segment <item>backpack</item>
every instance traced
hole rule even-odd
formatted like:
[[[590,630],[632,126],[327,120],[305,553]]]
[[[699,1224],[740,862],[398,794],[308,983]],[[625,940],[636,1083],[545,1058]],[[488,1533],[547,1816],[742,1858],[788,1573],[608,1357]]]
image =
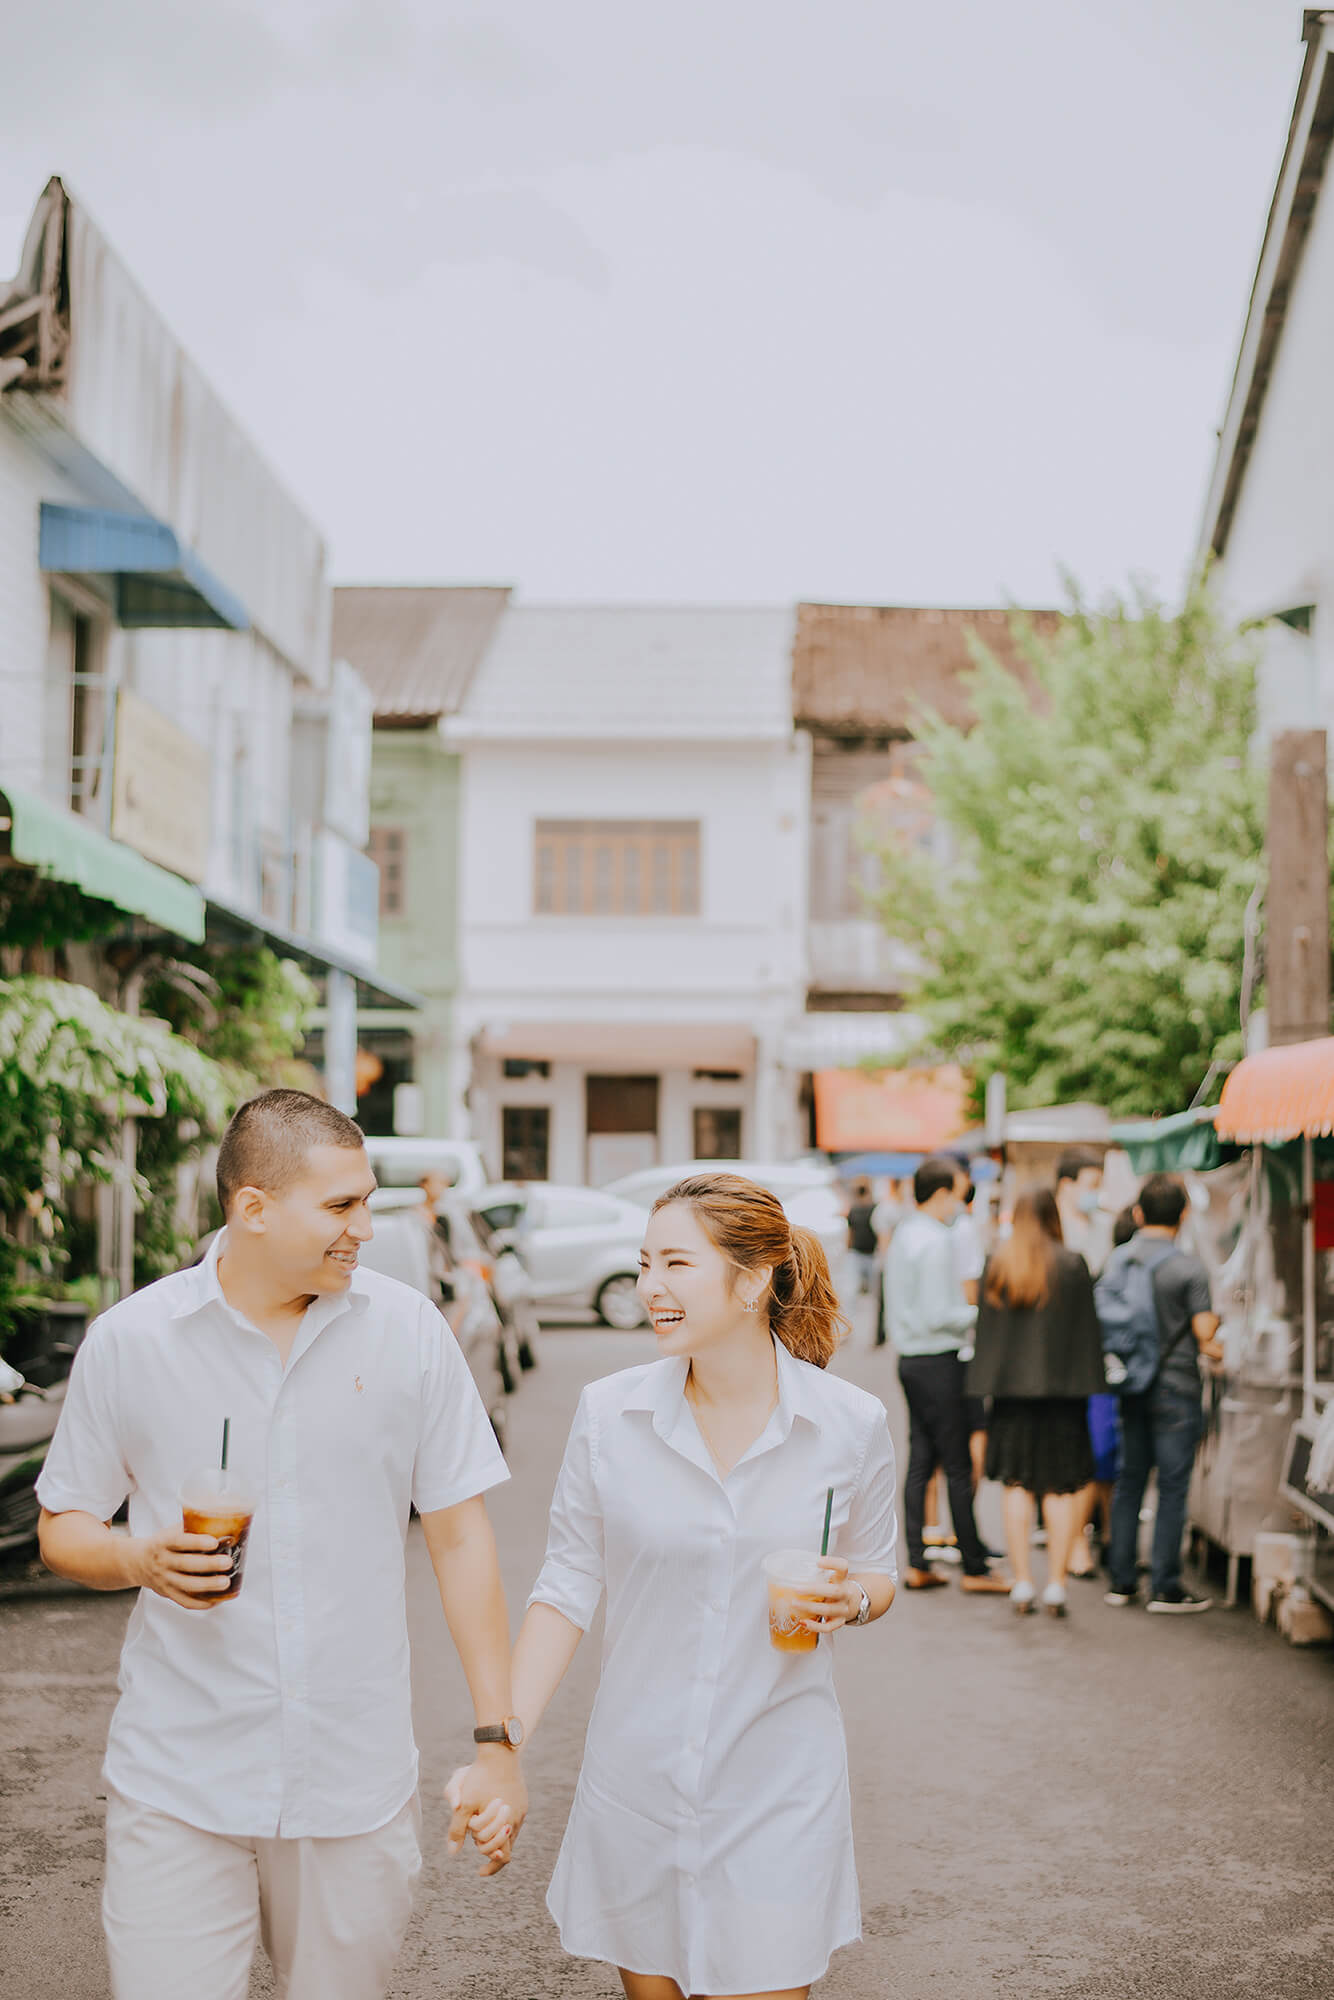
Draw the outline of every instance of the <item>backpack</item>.
[[[1094,1288],[1095,1304],[1101,1332],[1107,1381],[1121,1394],[1144,1394],[1152,1385],[1162,1365],[1161,1327],[1154,1290],[1154,1272],[1177,1251],[1175,1242],[1141,1243],[1133,1240],[1114,1251]]]

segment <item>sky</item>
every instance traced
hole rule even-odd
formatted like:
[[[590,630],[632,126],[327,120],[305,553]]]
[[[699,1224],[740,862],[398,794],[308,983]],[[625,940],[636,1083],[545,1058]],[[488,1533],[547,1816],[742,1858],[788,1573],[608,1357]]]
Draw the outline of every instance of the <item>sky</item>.
[[[62,175],[327,539],[335,581],[512,582],[527,601],[1061,603],[1067,574],[1096,600],[1141,581],[1171,598],[1191,565],[1214,448],[1301,63],[1301,7],[1284,0],[619,0],[354,0],[0,0],[0,271],[14,271],[27,218],[48,176]]]

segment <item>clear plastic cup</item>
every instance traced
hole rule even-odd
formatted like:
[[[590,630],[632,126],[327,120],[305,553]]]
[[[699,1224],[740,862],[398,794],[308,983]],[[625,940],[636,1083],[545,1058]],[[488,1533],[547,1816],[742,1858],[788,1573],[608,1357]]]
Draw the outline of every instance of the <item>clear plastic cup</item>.
[[[248,1538],[256,1504],[249,1488],[233,1474],[214,1468],[192,1475],[182,1487],[183,1533],[214,1536],[219,1544],[215,1553],[232,1556],[231,1574],[225,1591],[212,1593],[220,1602],[237,1596],[241,1588]]]
[[[794,1608],[796,1600],[826,1593],[831,1575],[815,1555],[807,1551],[784,1549],[763,1558],[762,1567],[768,1586],[770,1643],[777,1650],[787,1653],[803,1653],[816,1650],[820,1634],[798,1623],[799,1614]]]

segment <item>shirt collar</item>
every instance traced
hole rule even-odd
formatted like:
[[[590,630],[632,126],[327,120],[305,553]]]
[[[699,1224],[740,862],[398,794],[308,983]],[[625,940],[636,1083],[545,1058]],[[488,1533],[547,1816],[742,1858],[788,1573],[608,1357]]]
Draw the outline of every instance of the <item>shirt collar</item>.
[[[681,1413],[689,1364],[685,1357],[672,1357],[651,1365],[645,1370],[641,1382],[622,1407],[625,1412],[640,1411],[652,1414],[654,1430],[661,1436],[668,1437]],[[786,1437],[797,1417],[820,1429],[819,1371],[796,1358],[777,1336],[773,1336],[777,1369],[778,1401],[775,1413],[779,1437]]]
[[[205,1256],[200,1263],[183,1274],[182,1296],[169,1316],[175,1321],[190,1318],[208,1306],[218,1305],[233,1318],[246,1324],[244,1317],[227,1300],[219,1280],[218,1265],[226,1243],[227,1231],[225,1227],[216,1232]],[[312,1313],[317,1314],[316,1325],[323,1326],[347,1308],[364,1309],[369,1300],[363,1275],[359,1269],[354,1272],[348,1292],[316,1297],[307,1309],[307,1320]]]

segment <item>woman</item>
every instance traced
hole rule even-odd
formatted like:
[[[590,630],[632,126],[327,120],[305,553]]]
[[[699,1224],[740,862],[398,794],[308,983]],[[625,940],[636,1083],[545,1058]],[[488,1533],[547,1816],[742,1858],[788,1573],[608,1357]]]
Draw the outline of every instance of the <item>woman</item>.
[[[1041,1600],[1051,1616],[1066,1615],[1065,1581],[1076,1524],[1076,1496],[1094,1477],[1086,1399],[1106,1386],[1090,1272],[1082,1257],[1064,1247],[1057,1201],[1047,1189],[1021,1195],[1016,1204],[1011,1235],[991,1256],[983,1273],[974,1354],[967,1377],[970,1394],[993,1397],[985,1473],[1005,1484],[1004,1513],[1008,1552],[1014,1577],[1010,1603],[1021,1614],[1036,1608],[1029,1554],[1033,1497],[1041,1500],[1048,1537],[1048,1581]]]
[[[531,1737],[607,1591],[601,1676],[576,1796],[548,1897],[567,1952],[617,1965],[628,2000],[682,2000],[691,1995],[803,2000],[837,1948],[860,1937],[845,1745],[828,1640],[836,1629],[881,1618],[895,1595],[895,1468],[885,1412],[877,1398],[824,1371],[844,1329],[819,1240],[790,1224],[773,1194],[737,1176],[710,1173],[682,1181],[655,1205],[645,1236],[639,1288],[657,1339],[659,1359],[590,1384],[579,1404],[553,1502],[548,1549],[515,1650],[513,1700]],[[826,1588],[795,1601],[800,1629],[820,1636],[813,1651],[779,1651],[770,1645],[764,1556],[787,1547],[818,1552],[829,1488],[834,1488]],[[507,1853],[499,1808],[473,1826],[484,1852]]]

